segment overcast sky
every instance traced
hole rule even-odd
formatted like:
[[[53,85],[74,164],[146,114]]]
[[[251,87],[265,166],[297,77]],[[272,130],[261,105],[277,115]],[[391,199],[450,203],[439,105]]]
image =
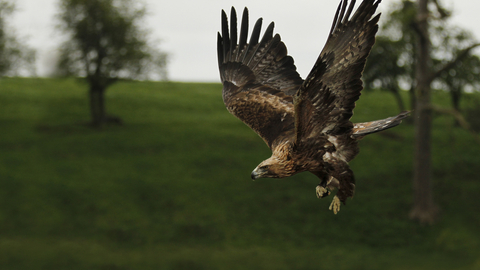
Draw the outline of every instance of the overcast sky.
[[[301,76],[305,77],[315,61],[324,44],[334,16],[339,0],[298,0],[294,1],[278,0],[174,0],[167,1],[151,0],[145,0],[149,14],[146,27],[151,30],[151,39],[159,41],[159,47],[171,55],[168,67],[169,78],[174,81],[191,81],[214,82],[219,81],[216,56],[216,35],[220,28],[220,11],[224,9],[229,12],[231,6],[235,6],[240,18],[240,14],[245,6],[249,8],[251,24],[259,17],[264,17],[264,26],[270,22],[275,20],[275,32],[280,34],[295,62]],[[58,0],[15,0],[17,7],[12,23],[19,36],[24,37],[27,44],[37,50],[37,71],[39,76],[46,76],[51,72],[56,54],[56,49],[61,41],[59,34],[55,29],[57,22],[54,15],[58,13]],[[442,0],[448,9],[454,9],[453,23],[473,32],[476,38],[480,40],[480,31],[478,13],[480,9],[480,0]],[[393,0],[383,0],[380,7],[380,11],[386,12]]]

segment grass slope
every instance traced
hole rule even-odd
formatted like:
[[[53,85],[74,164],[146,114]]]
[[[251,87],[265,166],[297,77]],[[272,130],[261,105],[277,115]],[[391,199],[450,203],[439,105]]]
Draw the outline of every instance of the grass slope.
[[[361,152],[351,164],[357,179],[357,194],[335,216],[328,209],[331,198],[319,200],[315,197],[316,178],[307,173],[284,179],[261,179],[254,182],[249,179],[250,171],[271,153],[260,138],[226,111],[222,103],[219,84],[120,82],[107,92],[107,111],[123,118],[125,126],[109,126],[100,131],[87,128],[88,108],[85,86],[72,79],[14,79],[0,79],[0,269],[316,269],[480,269],[480,216],[479,183],[480,146],[468,133],[453,126],[450,117],[436,116],[433,129],[433,150],[435,199],[442,209],[441,219],[433,227],[420,226],[407,219],[412,200],[411,190],[413,126],[404,124],[382,135],[372,135],[361,141]],[[365,121],[393,115],[396,111],[394,100],[388,93],[365,93],[357,104],[355,121]],[[435,94],[436,102],[448,104],[448,96]]]

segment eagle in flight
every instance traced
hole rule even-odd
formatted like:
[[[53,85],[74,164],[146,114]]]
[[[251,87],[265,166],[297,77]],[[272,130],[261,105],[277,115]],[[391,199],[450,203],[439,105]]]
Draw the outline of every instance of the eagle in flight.
[[[342,0],[339,5],[326,43],[315,64],[304,81],[297,73],[293,58],[287,54],[287,50],[279,35],[273,35],[274,22],[269,25],[260,40],[262,18],[258,19],[247,42],[249,24],[248,9],[244,8],[239,35],[237,29],[237,14],[232,6],[230,17],[230,29],[226,13],[222,9],[222,31],[218,35],[217,47],[220,76],[223,84],[222,97],[228,111],[246,124],[262,138],[272,151],[272,156],[259,164],[251,174],[252,179],[263,178],[284,178],[307,170],[319,178],[320,182],[316,188],[316,193],[319,199],[329,195],[332,190],[338,190],[330,206],[335,214],[339,211],[341,202],[354,195],[355,183],[354,175],[348,164],[359,152],[358,141],[366,135],[384,130],[399,125],[409,112],[404,112],[386,119],[362,123],[351,123],[353,110],[363,88],[361,78],[367,57],[374,43],[380,14],[373,17],[381,0],[364,0],[352,16],[355,0],[348,5],[348,0]]]

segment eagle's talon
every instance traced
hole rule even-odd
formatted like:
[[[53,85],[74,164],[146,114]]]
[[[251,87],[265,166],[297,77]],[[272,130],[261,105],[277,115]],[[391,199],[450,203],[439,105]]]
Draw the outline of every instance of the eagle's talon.
[[[316,190],[316,194],[318,198],[323,198],[329,195],[330,193],[330,191],[326,188],[320,185],[317,185]]]
[[[332,210],[334,214],[337,214],[340,210],[341,201],[340,200],[338,197],[338,196],[335,195],[329,208],[329,210]]]

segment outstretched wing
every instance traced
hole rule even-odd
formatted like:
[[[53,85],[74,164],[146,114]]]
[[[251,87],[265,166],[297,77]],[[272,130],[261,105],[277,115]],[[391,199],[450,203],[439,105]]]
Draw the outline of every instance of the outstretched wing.
[[[222,34],[218,33],[217,50],[220,75],[223,86],[222,96],[227,109],[234,115],[254,130],[267,144],[271,148],[276,138],[283,133],[294,128],[294,116],[293,95],[297,92],[303,81],[298,74],[292,57],[288,56],[286,47],[278,34],[273,37],[273,21],[267,28],[261,40],[259,41],[262,19],[258,19],[253,29],[249,42],[247,44],[248,28],[248,8],[244,9],[241,25],[240,36],[237,35],[237,20],[236,11],[232,7],[230,21],[230,32],[228,25],[228,18],[222,9]]]
[[[352,136],[359,139],[367,135],[385,130],[399,125],[402,121],[404,119],[410,114],[410,111],[404,111],[395,116],[383,119],[369,122],[359,123],[355,123],[353,128],[353,132]]]
[[[380,0],[364,0],[350,19],[355,4],[355,0],[348,6],[348,0],[342,0],[339,6],[326,44],[312,70],[305,80],[295,97],[296,129],[297,142],[310,137],[347,134],[352,132],[353,125],[350,121],[355,105],[363,88],[361,78],[367,57],[375,41],[375,35],[378,29],[379,14],[372,19]]]

